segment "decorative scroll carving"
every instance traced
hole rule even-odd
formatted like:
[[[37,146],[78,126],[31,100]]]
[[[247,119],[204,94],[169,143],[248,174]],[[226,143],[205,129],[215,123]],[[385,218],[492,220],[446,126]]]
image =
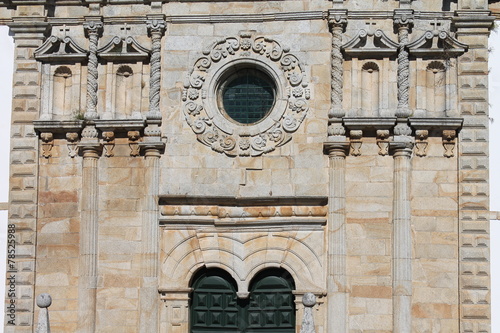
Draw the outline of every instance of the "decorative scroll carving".
[[[437,56],[449,58],[458,56],[464,53],[468,50],[468,45],[460,42],[445,31],[426,31],[423,35],[407,45],[410,53],[416,56]]]
[[[284,48],[277,41],[263,37],[252,38],[251,33],[243,33],[238,37],[230,37],[217,40],[208,48],[203,51],[203,56],[196,61],[194,67],[186,78],[182,97],[184,114],[187,122],[195,133],[199,141],[220,153],[224,153],[230,156],[257,156],[269,152],[291,140],[291,133],[296,131],[305,117],[309,108],[308,101],[310,94],[303,64],[295,55],[289,53],[289,48]],[[228,120],[223,116],[218,108],[215,88],[216,82],[221,79],[220,73],[236,64],[257,66],[261,65],[274,77],[281,89],[282,96],[276,96],[277,101],[270,114],[259,123],[241,127]]]
[[[131,156],[139,156],[140,152],[139,140],[140,138],[140,132],[138,131],[128,131],[129,146],[131,150],[130,155]]]
[[[84,28],[87,34],[88,34],[89,42],[88,73],[87,82],[87,108],[85,114],[85,119],[89,120],[98,119],[97,106],[98,97],[97,99],[98,83],[98,68],[97,49],[98,39],[103,27],[103,22],[95,21],[84,22]]]
[[[379,29],[375,31],[361,29],[356,36],[342,46],[346,54],[354,57],[363,58],[367,57],[372,58],[380,58],[392,56],[398,51],[399,44],[388,37],[383,31]]]
[[[78,154],[78,150],[77,141],[79,137],[78,133],[76,132],[67,132],[66,135],[68,151],[68,155],[72,158],[73,158]]]
[[[332,35],[331,67],[331,108],[328,116],[330,121],[333,118],[342,118],[345,114],[342,106],[343,96],[343,56],[341,51],[342,45],[342,34],[347,23],[346,11],[330,11],[328,21]]]
[[[53,133],[49,132],[43,132],[39,135],[42,141],[41,145],[42,149],[42,156],[46,158],[48,158],[52,156],[52,152],[51,151],[53,147],[54,142],[53,141]]]
[[[360,150],[362,145],[362,141],[363,131],[361,130],[351,130],[350,133],[350,155],[354,156],[358,156],[362,155]]]
[[[50,36],[40,47],[35,50],[35,59],[45,62],[58,61],[69,61],[80,62],[86,59],[88,52],[84,49],[74,42],[72,38],[68,36],[61,38],[54,36]]]
[[[113,131],[105,131],[101,133],[104,141],[103,147],[104,149],[104,154],[106,157],[110,157],[114,156],[114,152],[115,140],[115,136]]]
[[[300,331],[300,333],[315,333],[314,321],[312,308],[313,308],[316,303],[316,296],[312,293],[305,293],[302,300],[303,305],[305,306],[304,311],[304,316],[302,321],[302,325]]]
[[[115,61],[123,58],[128,60],[132,60],[136,61],[145,60],[149,58],[150,50],[147,49],[141,46],[132,36],[122,37],[115,36],[104,46],[97,51],[100,57],[107,60],[111,60]]]
[[[161,39],[165,30],[165,22],[162,20],[157,20],[153,19],[148,21],[147,24],[148,31],[152,40],[152,45],[150,65],[150,85],[149,106],[149,110],[147,114],[147,119],[161,119],[161,114],[159,105],[160,101],[160,90],[161,68]]]
[[[426,156],[427,152],[428,143],[427,138],[428,140],[428,130],[416,130],[416,140],[415,144],[416,148],[416,155],[420,157]]]
[[[377,130],[376,133],[377,144],[379,148],[379,155],[384,156],[388,155],[389,151],[389,141],[390,131],[388,130]]]
[[[410,69],[409,54],[406,46],[409,44],[409,31],[413,24],[413,10],[395,10],[394,23],[398,30],[398,37],[399,45],[397,78],[398,88],[398,106],[396,112],[396,116],[399,118],[406,118],[410,116],[409,103],[409,81]]]
[[[454,156],[454,150],[456,143],[455,141],[456,137],[456,131],[454,130],[443,130],[443,145],[445,149],[444,156],[449,158]]]

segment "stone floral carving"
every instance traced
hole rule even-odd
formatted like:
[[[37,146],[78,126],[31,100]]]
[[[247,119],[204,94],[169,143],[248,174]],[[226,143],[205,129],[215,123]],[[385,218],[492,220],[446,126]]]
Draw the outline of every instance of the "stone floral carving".
[[[255,38],[249,33],[242,33],[239,37],[222,38],[216,41],[203,51],[203,56],[198,59],[184,81],[184,90],[182,96],[185,119],[196,135],[200,142],[210,147],[215,151],[231,156],[257,156],[274,150],[291,139],[291,134],[297,130],[308,112],[310,94],[303,64],[296,56],[292,54],[278,42],[272,39],[264,37]],[[277,85],[275,104],[269,114],[260,122],[248,125],[239,125],[223,116],[217,105],[216,88],[224,72],[231,68],[250,66],[260,68],[272,77]]]

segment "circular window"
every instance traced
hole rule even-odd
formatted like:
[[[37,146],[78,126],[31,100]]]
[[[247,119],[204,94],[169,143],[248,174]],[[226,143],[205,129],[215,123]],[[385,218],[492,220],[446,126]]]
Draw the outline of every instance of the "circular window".
[[[273,107],[275,102],[275,98],[276,86],[273,80],[266,74],[256,69],[242,68],[231,74],[227,77],[220,86],[218,93],[218,103],[219,107],[229,118],[238,123],[243,124],[253,124],[258,122],[267,116]]]

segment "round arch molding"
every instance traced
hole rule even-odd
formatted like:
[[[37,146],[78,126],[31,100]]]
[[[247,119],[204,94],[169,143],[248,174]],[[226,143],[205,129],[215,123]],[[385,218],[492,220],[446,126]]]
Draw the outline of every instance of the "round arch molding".
[[[236,282],[238,298],[248,298],[250,284],[253,278],[265,269],[274,268],[281,268],[289,272],[295,282],[296,290],[320,293],[324,292],[325,270],[325,257],[323,245],[324,232],[317,230],[266,231],[238,232],[222,232],[195,230],[164,230],[161,245],[161,260],[160,289],[169,290],[185,290],[190,287],[190,282],[197,271],[202,268],[219,268],[229,273]]]
[[[309,107],[310,91],[303,63],[297,57],[275,40],[264,37],[253,38],[251,33],[243,33],[236,37],[228,37],[216,41],[203,51],[203,56],[198,59],[186,77],[182,96],[184,117],[199,141],[216,151],[231,156],[258,156],[272,151],[288,142],[306,117]],[[235,123],[225,117],[218,104],[217,98],[219,88],[228,74],[239,69],[255,69],[267,74],[276,86],[274,105],[266,117],[257,123],[248,125]]]

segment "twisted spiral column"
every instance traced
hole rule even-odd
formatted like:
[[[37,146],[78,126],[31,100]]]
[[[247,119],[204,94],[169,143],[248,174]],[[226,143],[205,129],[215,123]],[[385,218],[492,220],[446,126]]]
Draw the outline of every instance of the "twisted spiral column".
[[[345,114],[342,108],[343,94],[343,56],[341,51],[342,43],[342,35],[344,27],[347,21],[343,16],[335,15],[329,19],[329,23],[332,35],[331,67],[331,108],[328,116],[330,120],[333,118],[342,118]]]
[[[409,54],[405,46],[409,43],[409,29],[408,25],[401,25],[399,28],[399,43],[398,66],[397,72],[398,92],[398,105],[396,115],[398,118],[407,117],[410,115],[409,108],[409,81],[410,69]]]
[[[98,118],[97,108],[98,96],[97,98],[98,86],[98,61],[97,57],[98,41],[103,26],[102,22],[94,21],[84,22],[84,28],[88,35],[89,41],[89,53],[87,70],[88,68],[87,83],[87,106],[85,114],[85,119],[90,120]]]
[[[148,22],[148,28],[152,41],[152,48],[150,62],[150,84],[149,107],[149,111],[147,117],[149,119],[161,119],[160,106],[160,90],[161,68],[161,39],[165,30],[165,22],[160,20],[152,20]]]

